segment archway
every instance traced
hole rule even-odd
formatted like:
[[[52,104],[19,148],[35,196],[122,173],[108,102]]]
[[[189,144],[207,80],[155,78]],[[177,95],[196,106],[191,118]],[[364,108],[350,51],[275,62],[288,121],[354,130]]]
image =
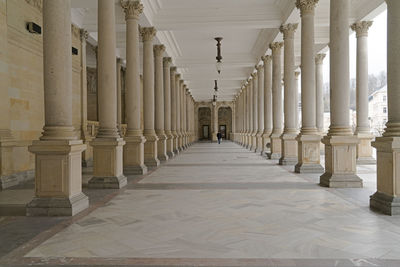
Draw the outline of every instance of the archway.
[[[211,109],[208,107],[200,107],[198,110],[198,134],[199,140],[211,140]]]
[[[222,138],[228,140],[230,139],[230,134],[232,131],[232,111],[231,107],[220,107],[218,110],[218,131],[222,134]]]

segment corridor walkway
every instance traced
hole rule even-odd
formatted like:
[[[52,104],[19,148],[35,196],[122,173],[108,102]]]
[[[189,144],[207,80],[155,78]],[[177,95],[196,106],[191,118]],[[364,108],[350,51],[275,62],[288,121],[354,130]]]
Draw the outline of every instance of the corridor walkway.
[[[128,187],[104,205],[83,216],[74,220],[66,227],[53,227],[43,235],[35,238],[24,247],[14,252],[12,257],[23,263],[70,264],[92,265],[97,264],[152,266],[343,266],[399,266],[400,261],[400,226],[396,218],[377,214],[347,199],[342,192],[322,187],[276,164],[231,142],[225,142],[220,145],[208,143],[196,143],[186,151],[138,181],[131,182]]]

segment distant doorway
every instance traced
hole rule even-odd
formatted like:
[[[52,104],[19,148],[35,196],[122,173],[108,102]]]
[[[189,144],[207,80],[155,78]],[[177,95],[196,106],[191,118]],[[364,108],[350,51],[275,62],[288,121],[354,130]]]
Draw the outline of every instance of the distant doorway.
[[[211,140],[210,125],[211,127],[211,109],[207,107],[200,107],[198,110],[198,135],[200,140]]]
[[[209,138],[209,125],[203,125],[203,129],[202,132],[203,134],[201,139],[208,140]]]
[[[221,134],[222,139],[226,139],[227,135],[226,134],[226,125],[219,125],[219,131]]]

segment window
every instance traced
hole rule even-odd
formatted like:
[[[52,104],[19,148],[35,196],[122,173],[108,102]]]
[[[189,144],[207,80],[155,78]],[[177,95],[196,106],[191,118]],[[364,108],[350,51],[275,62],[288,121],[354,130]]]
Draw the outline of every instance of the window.
[[[387,113],[387,108],[385,107],[383,107],[383,113],[387,114],[385,113]]]

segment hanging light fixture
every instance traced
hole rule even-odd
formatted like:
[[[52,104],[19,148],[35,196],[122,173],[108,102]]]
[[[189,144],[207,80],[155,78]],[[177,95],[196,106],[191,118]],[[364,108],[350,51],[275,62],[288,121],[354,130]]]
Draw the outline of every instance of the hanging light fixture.
[[[216,68],[219,75],[220,74],[222,69],[222,63],[221,59],[222,61],[221,50],[221,42],[223,38],[221,37],[216,37],[215,39],[217,42],[217,55],[216,60],[217,60],[216,64]]]

